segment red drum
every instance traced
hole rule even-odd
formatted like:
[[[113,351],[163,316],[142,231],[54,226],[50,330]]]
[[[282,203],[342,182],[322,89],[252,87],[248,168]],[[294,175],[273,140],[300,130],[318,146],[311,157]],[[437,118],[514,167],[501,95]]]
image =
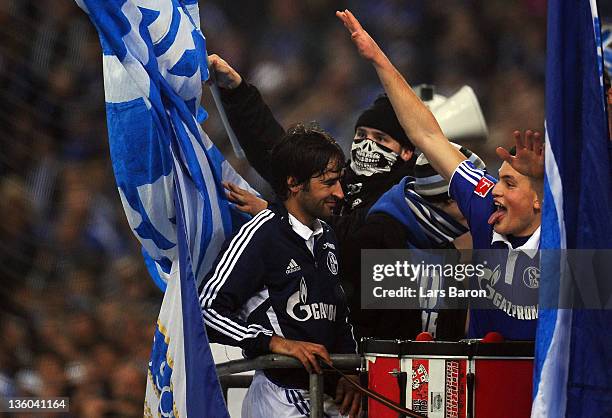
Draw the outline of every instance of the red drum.
[[[483,343],[478,341],[436,342],[394,341],[367,339],[361,343],[361,352],[364,357],[368,374],[368,387],[376,392],[429,418],[518,418],[530,416],[532,390],[533,356],[534,347],[533,342],[515,342]],[[368,402],[368,418],[398,418],[398,414],[370,398]]]

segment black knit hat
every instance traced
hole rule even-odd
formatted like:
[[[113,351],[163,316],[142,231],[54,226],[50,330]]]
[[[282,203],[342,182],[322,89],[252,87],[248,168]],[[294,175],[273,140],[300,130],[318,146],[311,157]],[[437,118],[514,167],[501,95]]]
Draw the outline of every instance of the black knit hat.
[[[386,95],[381,95],[375,100],[373,104],[360,115],[355,126],[355,130],[359,127],[367,127],[376,129],[386,133],[399,142],[404,147],[411,150],[415,148],[406,135],[398,120],[390,101]]]

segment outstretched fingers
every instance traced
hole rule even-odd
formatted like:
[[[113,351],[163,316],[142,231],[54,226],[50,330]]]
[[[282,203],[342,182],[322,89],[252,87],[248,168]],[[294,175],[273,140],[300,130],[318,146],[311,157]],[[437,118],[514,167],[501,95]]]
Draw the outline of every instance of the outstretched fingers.
[[[336,15],[342,22],[349,32],[352,32],[345,12],[337,11],[336,10]]]
[[[508,151],[500,147],[496,148],[496,153],[499,157],[510,165],[521,174],[535,178],[542,178],[544,174],[544,140],[540,132],[533,130],[526,130],[523,135],[520,131],[514,131],[513,136],[515,141],[516,151],[515,157],[511,155]]]
[[[534,132],[531,130],[527,130],[525,133],[525,148],[530,151],[534,151]]]
[[[544,139],[542,135],[539,131],[535,130],[526,130],[523,137],[520,131],[514,131],[513,134],[517,151],[517,155],[523,150],[535,152],[538,155],[542,155],[544,151]]]
[[[542,135],[539,131],[535,131],[534,136],[534,150],[538,155],[542,156],[544,152],[544,139]]]
[[[540,132],[532,130],[526,130],[524,134],[517,130],[513,132],[513,135],[517,152],[518,153],[523,150],[533,151],[539,154],[543,153],[543,148],[544,140]]]
[[[337,11],[336,16],[340,19],[351,34],[353,34],[358,31],[362,29],[361,25],[352,13],[347,9],[343,11]]]
[[[516,129],[513,133],[513,137],[515,142],[515,145],[517,150],[525,148],[525,143],[521,132],[517,130]]]
[[[353,26],[352,26],[347,14],[346,11],[338,11],[337,10],[336,15],[342,22],[349,32],[353,34],[354,30]]]
[[[508,162],[510,165],[513,157],[505,148],[501,147],[497,147],[495,151],[498,157],[504,161]]]
[[[362,26],[350,10],[346,9],[345,12],[345,16],[346,14],[350,27],[351,27],[353,32],[355,32],[362,29]]]

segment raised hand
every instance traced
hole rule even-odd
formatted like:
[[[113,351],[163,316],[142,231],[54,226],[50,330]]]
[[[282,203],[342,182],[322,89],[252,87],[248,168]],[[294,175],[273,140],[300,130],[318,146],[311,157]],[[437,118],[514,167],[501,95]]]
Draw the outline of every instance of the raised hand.
[[[314,370],[317,374],[321,374],[322,372],[317,356],[321,358],[328,363],[331,364],[331,359],[327,350],[323,345],[308,342],[291,340],[275,335],[270,339],[269,348],[273,353],[287,355],[298,359],[304,366],[306,370],[310,373]]]
[[[359,22],[349,10],[337,11],[336,15],[343,23],[351,35],[352,40],[362,57],[375,63],[385,56],[384,54],[378,45],[373,39],[363,28]]]
[[[216,54],[212,54],[208,56],[208,62],[211,73],[214,72],[216,84],[222,88],[229,89],[233,89],[237,87],[241,84],[242,80],[241,76],[224,60]]]
[[[222,182],[223,186],[227,189],[227,194],[228,200],[235,204],[236,207],[241,211],[254,216],[268,207],[268,203],[266,200],[262,199],[250,192],[230,182]]]
[[[515,140],[516,154],[514,157],[505,149],[499,146],[496,150],[498,157],[502,159],[510,165],[521,174],[537,179],[542,179],[544,176],[544,141],[541,134],[537,131],[528,130],[523,134],[518,130],[513,132],[513,136]]]

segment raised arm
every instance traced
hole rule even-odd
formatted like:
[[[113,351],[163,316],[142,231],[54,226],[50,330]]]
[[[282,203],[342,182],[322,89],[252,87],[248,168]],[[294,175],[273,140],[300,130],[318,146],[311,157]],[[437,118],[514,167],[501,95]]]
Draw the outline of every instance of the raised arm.
[[[245,80],[224,60],[213,53],[208,58],[210,69],[214,73],[216,81],[221,91],[221,98],[231,126],[250,163],[255,169],[266,181],[270,182],[269,163],[269,153],[272,148],[285,134],[285,130],[275,118],[270,109],[264,101],[257,88],[251,85]]]
[[[224,59],[215,54],[208,55],[208,63],[211,71],[214,77],[214,81],[219,88],[230,90],[237,88],[243,81],[239,73],[232,68]]]
[[[452,146],[444,135],[436,120],[430,111],[413,91],[404,78],[397,70],[377,44],[363,28],[359,22],[349,10],[335,13],[351,34],[351,38],[361,56],[372,63],[399,119],[401,125],[413,144],[425,154],[432,165],[442,176],[449,180],[456,168],[465,158],[456,148]]]

